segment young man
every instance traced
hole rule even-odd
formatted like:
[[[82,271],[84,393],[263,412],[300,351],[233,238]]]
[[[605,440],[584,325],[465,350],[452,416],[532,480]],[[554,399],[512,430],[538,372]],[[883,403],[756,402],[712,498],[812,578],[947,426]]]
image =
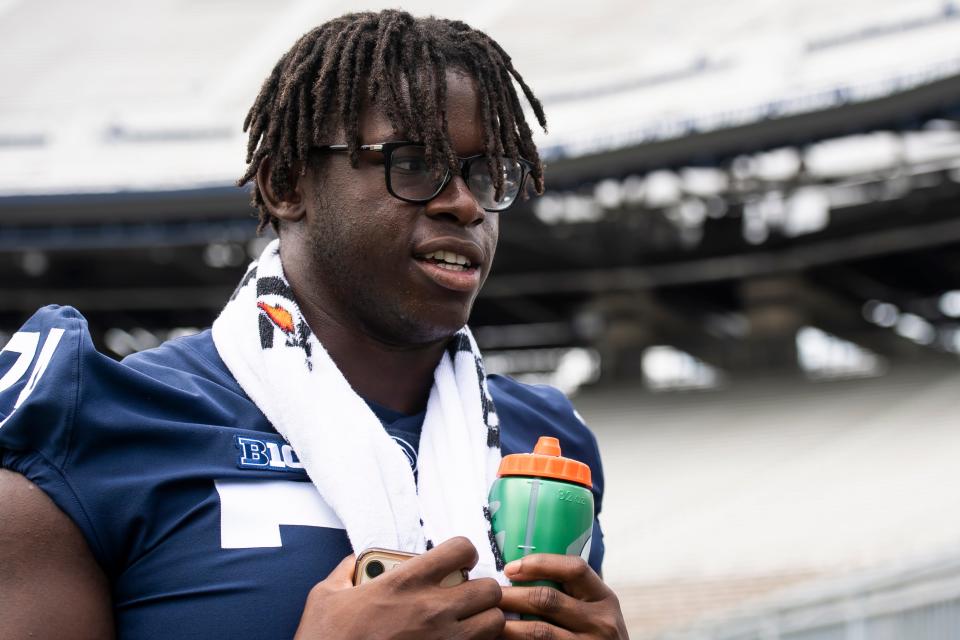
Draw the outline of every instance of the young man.
[[[248,271],[211,330],[115,362],[93,350],[83,317],[70,308],[47,307],[31,318],[0,356],[0,637],[71,638],[140,637],[215,638],[520,638],[627,637],[616,598],[598,576],[603,550],[599,527],[581,557],[535,554],[505,568],[496,548],[485,497],[501,454],[530,451],[540,435],[558,436],[566,454],[592,466],[598,511],[603,490],[596,442],[559,392],[483,374],[482,361],[464,324],[493,260],[500,216],[519,195],[527,178],[542,189],[542,168],[512,82],[517,81],[544,126],[542,109],[497,43],[462,23],[387,11],[343,16],[307,33],[281,58],[250,111],[248,173],[262,225],[272,224],[280,236]],[[352,586],[353,552],[371,545],[423,553],[359,588]],[[469,568],[471,579],[455,587],[439,586],[445,575]],[[508,581],[555,580],[565,588],[511,587]],[[505,619],[504,612],[537,615],[541,620]]]

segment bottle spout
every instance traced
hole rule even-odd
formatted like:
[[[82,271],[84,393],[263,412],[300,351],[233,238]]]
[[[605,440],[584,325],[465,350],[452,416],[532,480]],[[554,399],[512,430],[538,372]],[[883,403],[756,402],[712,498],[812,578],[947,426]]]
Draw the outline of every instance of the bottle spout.
[[[540,436],[534,450],[535,454],[551,456],[561,456],[561,451],[558,438],[546,436]]]

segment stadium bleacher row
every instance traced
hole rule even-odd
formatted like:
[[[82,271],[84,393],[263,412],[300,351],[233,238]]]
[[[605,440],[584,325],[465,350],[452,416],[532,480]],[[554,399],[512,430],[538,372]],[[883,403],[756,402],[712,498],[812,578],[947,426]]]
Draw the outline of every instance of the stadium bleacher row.
[[[635,595],[636,624],[660,611],[661,602],[650,592],[680,590],[678,618],[688,620],[713,609],[704,600],[720,600],[716,607],[729,606],[735,592],[746,598],[790,584],[860,568],[919,559],[958,550],[960,518],[951,507],[960,483],[960,435],[955,428],[960,410],[960,371],[955,367],[924,366],[893,371],[881,377],[820,384],[787,376],[740,380],[725,388],[704,393],[632,394],[623,389],[587,390],[577,399],[579,410],[594,428],[604,453],[608,490],[603,509],[612,515],[606,522],[605,541],[613,551],[605,576]]]

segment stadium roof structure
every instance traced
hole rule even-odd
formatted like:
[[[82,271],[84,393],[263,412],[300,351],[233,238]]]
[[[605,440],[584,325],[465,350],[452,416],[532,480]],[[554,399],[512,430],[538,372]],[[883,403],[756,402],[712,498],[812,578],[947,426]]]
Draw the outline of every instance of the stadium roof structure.
[[[551,133],[540,140],[548,159],[605,154],[607,164],[624,162],[610,151],[704,134],[880,98],[960,74],[960,57],[953,46],[960,31],[960,14],[954,1],[854,0],[840,4],[826,0],[794,0],[774,3],[734,0],[722,4],[672,0],[516,3],[503,0],[458,5],[412,0],[403,6],[415,14],[433,13],[463,19],[498,38],[545,102]],[[194,189],[230,185],[242,169],[244,139],[239,125],[262,79],[294,39],[316,23],[357,7],[354,3],[301,0],[208,2],[162,0],[146,4],[106,0],[42,3],[8,0],[0,4],[0,78],[0,195],[64,194]],[[555,180],[564,181],[560,162]],[[658,163],[658,154],[640,154]]]
[[[937,299],[960,286],[955,268],[960,229],[952,210],[960,192],[960,56],[955,52],[960,16],[955,0],[878,0],[709,3],[691,0],[514,3],[501,0],[460,6],[413,0],[404,8],[464,19],[499,39],[545,102],[551,131],[539,140],[548,162],[548,194],[519,204],[503,228],[497,265],[473,316],[486,349],[589,345],[606,354],[604,371],[636,372],[641,352],[652,344],[671,344],[723,369],[797,360],[793,335],[807,324],[891,358],[960,350],[957,323],[937,309]],[[164,0],[147,4],[105,0],[44,4],[7,0],[0,3],[0,190],[0,266],[9,276],[1,287],[0,329],[11,329],[34,307],[53,301],[77,304],[101,326],[165,328],[204,325],[257,247],[246,195],[231,184],[242,169],[244,139],[239,126],[263,76],[296,36],[318,22],[356,7],[350,3]],[[897,311],[878,325],[860,313],[869,307]]]

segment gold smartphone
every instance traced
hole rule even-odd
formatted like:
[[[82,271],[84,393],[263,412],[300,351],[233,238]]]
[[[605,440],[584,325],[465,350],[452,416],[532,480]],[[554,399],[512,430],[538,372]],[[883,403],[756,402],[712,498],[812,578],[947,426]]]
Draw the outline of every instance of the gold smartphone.
[[[358,586],[375,578],[393,569],[418,554],[379,548],[369,548],[361,553],[357,559],[353,576],[353,585]],[[448,587],[455,586],[464,582],[468,579],[468,572],[464,569],[453,572],[441,581],[440,586]]]

